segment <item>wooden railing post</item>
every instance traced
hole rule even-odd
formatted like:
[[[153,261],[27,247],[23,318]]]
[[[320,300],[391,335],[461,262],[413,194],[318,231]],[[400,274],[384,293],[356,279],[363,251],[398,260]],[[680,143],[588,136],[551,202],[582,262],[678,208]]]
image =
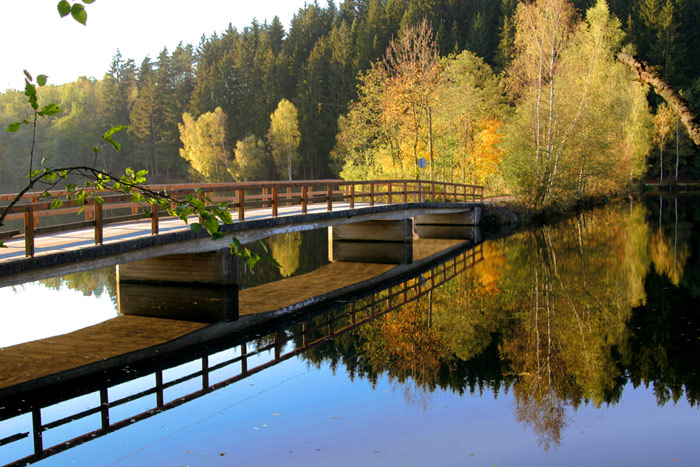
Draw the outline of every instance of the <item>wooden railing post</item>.
[[[374,206],[374,183],[370,183],[369,200],[370,207]]]
[[[302,209],[302,214],[306,214],[307,212],[308,198],[307,188],[308,189],[306,185],[305,185],[303,186],[302,187],[301,195]]]
[[[207,355],[206,355],[202,357],[202,366],[201,364],[202,372],[202,389],[205,390],[209,387],[209,360]]]
[[[435,192],[435,183],[433,180],[431,183],[431,187],[430,198],[431,202],[435,202],[436,195]]]
[[[280,331],[279,330],[275,332],[274,337],[274,348],[275,360],[279,360],[281,357],[282,340]]]
[[[277,187],[272,187],[272,216],[277,218],[278,214],[278,202],[277,204],[278,198],[278,191]]]
[[[151,231],[152,235],[157,235],[159,232],[159,208],[157,204],[152,204],[151,207]]]
[[[241,343],[241,374],[246,374],[248,370],[247,365],[247,343],[243,343],[242,345]]]
[[[407,183],[405,182],[403,182],[402,187],[402,201],[403,203],[407,203]]]
[[[355,201],[355,185],[353,184],[351,185],[350,186],[350,209],[354,209]]]
[[[34,218],[31,205],[24,213],[24,225],[25,247],[25,257],[33,257],[35,252],[34,249]]]
[[[95,218],[94,223],[95,221],[95,235],[94,233],[95,240],[95,244],[99,245],[103,244],[103,211],[101,203],[95,202],[94,207]]]
[[[34,407],[32,410],[32,423],[33,439],[34,455],[40,455],[43,451],[43,428],[41,416],[41,407]]]
[[[418,184],[418,201],[419,203],[423,202],[422,191],[422,182],[419,181]]]
[[[99,392],[100,396],[100,403],[101,425],[102,429],[107,429],[110,425],[109,406],[108,391],[107,387],[102,387]]]
[[[239,221],[243,221],[245,219],[244,210],[244,190],[240,189],[238,191],[237,189],[238,207],[238,217]]]
[[[328,185],[327,188],[327,211],[332,211],[333,193],[332,185]]]
[[[392,204],[392,184],[390,181],[387,185],[387,198],[388,204]]]

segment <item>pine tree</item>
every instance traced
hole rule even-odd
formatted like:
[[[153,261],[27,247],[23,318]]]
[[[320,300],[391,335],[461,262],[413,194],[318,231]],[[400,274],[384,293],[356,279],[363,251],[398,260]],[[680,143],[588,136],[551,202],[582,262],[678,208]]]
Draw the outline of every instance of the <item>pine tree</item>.
[[[130,115],[136,88],[136,69],[132,59],[123,60],[121,54],[118,49],[114,56],[109,70],[105,75],[101,83],[99,94],[99,121],[103,131],[118,125],[128,125],[130,121]],[[114,168],[120,170],[136,161],[135,148],[135,143],[128,133],[119,137],[122,149],[122,155],[119,159],[119,166]]]
[[[156,83],[152,64],[148,56],[142,62],[138,72],[137,89],[137,95],[130,116],[129,133],[136,138],[136,146],[134,152],[137,157],[146,164],[147,168],[154,174],[158,173],[156,154],[156,146],[158,130],[157,125]]]
[[[322,38],[316,44],[305,65],[298,89],[299,109],[299,128],[301,136],[300,151],[302,155],[302,177],[307,178],[315,178],[327,174],[328,162],[327,158],[331,148],[336,130],[334,123],[337,119],[337,110],[330,103],[331,99],[329,85],[331,51],[327,40]]]
[[[155,127],[156,131],[155,140],[155,158],[157,162],[154,168],[155,171],[153,175],[160,176],[164,174],[169,179],[170,169],[176,169],[180,162],[177,156],[179,145],[177,139],[178,131],[177,127],[181,113],[177,102],[175,77],[172,60],[165,47],[159,55],[153,75],[155,83],[154,108]]]

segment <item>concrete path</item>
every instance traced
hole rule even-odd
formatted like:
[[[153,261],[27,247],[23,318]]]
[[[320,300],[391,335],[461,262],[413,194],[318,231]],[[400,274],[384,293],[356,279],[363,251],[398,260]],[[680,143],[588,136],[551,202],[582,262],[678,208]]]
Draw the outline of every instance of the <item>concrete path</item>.
[[[43,256],[86,248],[94,246],[94,228],[76,230],[59,233],[39,235],[35,236],[35,257]],[[127,240],[152,236],[150,219],[145,219],[141,221],[132,221],[105,225],[103,231],[103,244],[107,245]],[[24,237],[16,237],[5,242],[6,248],[0,249],[0,263],[3,263],[25,258],[25,246]],[[179,219],[169,217],[160,219],[159,226],[159,235],[174,232],[187,231],[191,228]],[[271,208],[246,211],[245,216],[245,221],[273,218]],[[301,214],[301,206],[280,207],[278,211],[278,217],[286,217]],[[327,213],[327,203],[308,205],[307,214]],[[333,203],[333,211],[341,211],[351,209],[349,203]],[[369,203],[355,203],[355,209],[369,207]],[[189,224],[198,222],[197,217],[193,216],[189,219]],[[234,219],[238,215],[233,213]],[[380,206],[381,202],[374,205]]]

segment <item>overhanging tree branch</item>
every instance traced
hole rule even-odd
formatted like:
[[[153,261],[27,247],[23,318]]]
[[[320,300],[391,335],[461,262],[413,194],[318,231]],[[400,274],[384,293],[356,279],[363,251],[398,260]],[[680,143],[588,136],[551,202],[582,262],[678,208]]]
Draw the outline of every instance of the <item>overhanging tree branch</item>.
[[[686,128],[691,138],[696,146],[700,147],[700,122],[697,115],[691,110],[688,104],[667,82],[664,78],[660,69],[636,58],[629,54],[623,52],[619,52],[616,57],[620,62],[626,65],[634,71],[640,80],[652,86],[657,94],[663,98],[674,111]]]

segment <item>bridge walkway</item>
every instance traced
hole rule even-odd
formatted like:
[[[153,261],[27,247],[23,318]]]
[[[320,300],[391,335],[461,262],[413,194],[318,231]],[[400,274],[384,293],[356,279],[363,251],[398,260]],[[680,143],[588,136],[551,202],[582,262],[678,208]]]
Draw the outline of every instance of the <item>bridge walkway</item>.
[[[95,246],[93,228],[85,228],[79,230],[57,233],[38,235],[34,238],[35,250],[35,257],[50,255]],[[150,218],[145,218],[141,221],[133,221],[103,226],[103,244],[107,245],[127,240],[152,236]],[[25,242],[23,238],[5,241],[6,248],[0,249],[0,263],[5,263],[25,257]],[[191,228],[181,220],[173,217],[159,220],[159,234],[173,232],[187,231]],[[246,221],[258,220],[272,218],[272,207],[246,211]],[[302,209],[300,205],[279,207],[277,217],[284,217],[302,214]],[[326,203],[308,204],[306,215],[327,212]],[[334,211],[350,210],[350,203],[335,202],[332,207]],[[355,202],[355,209],[369,207],[370,203],[363,203]],[[189,220],[190,224],[198,221],[194,215]],[[376,207],[383,203],[374,203]]]

